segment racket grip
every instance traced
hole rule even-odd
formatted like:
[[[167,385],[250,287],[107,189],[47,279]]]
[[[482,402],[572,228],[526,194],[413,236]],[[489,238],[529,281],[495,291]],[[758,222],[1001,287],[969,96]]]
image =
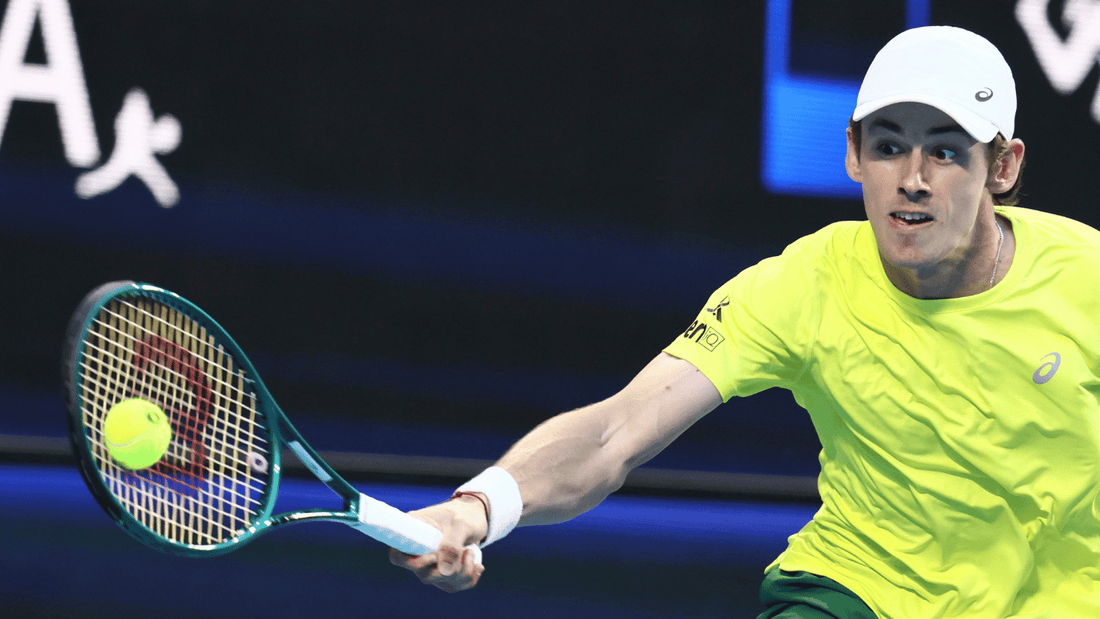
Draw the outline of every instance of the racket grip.
[[[419,555],[436,552],[443,537],[442,532],[430,524],[369,496],[361,493],[358,509],[359,522],[350,524],[363,533],[406,554]],[[474,553],[475,563],[482,563],[482,551],[475,543],[465,547]]]

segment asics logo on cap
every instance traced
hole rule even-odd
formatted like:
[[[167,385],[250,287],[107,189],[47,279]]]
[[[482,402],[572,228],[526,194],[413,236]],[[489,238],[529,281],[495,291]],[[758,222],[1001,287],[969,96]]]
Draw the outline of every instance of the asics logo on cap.
[[[993,95],[993,91],[987,87],[975,93],[975,99],[980,102],[984,102],[990,100]]]

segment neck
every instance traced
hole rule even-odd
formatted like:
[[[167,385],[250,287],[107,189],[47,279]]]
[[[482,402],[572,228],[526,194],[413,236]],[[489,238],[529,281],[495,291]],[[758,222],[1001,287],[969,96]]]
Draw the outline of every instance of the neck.
[[[898,289],[912,297],[920,299],[940,299],[959,298],[979,294],[990,289],[1005,276],[1010,265],[1015,246],[1010,224],[998,218],[990,208],[990,216],[983,219],[983,223],[976,227],[974,237],[968,248],[960,248],[958,255],[930,266],[916,269],[910,269],[894,265],[883,260],[884,268],[889,279]]]

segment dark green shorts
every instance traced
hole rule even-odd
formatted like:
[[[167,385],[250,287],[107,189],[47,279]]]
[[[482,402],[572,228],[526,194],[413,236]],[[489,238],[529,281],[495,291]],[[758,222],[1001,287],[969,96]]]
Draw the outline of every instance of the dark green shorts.
[[[870,608],[851,591],[831,579],[805,572],[787,572],[774,567],[767,572],[760,590],[760,599],[767,608],[757,619],[877,619]]]

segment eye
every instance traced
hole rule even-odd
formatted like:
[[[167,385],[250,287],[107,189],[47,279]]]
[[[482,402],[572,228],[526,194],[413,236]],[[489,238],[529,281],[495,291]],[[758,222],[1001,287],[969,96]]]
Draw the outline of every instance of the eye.
[[[886,156],[898,155],[902,150],[896,144],[889,142],[880,142],[875,147],[875,151],[881,155]]]
[[[951,148],[945,147],[940,147],[932,150],[932,155],[937,159],[946,161],[955,159],[957,156],[957,151]]]

